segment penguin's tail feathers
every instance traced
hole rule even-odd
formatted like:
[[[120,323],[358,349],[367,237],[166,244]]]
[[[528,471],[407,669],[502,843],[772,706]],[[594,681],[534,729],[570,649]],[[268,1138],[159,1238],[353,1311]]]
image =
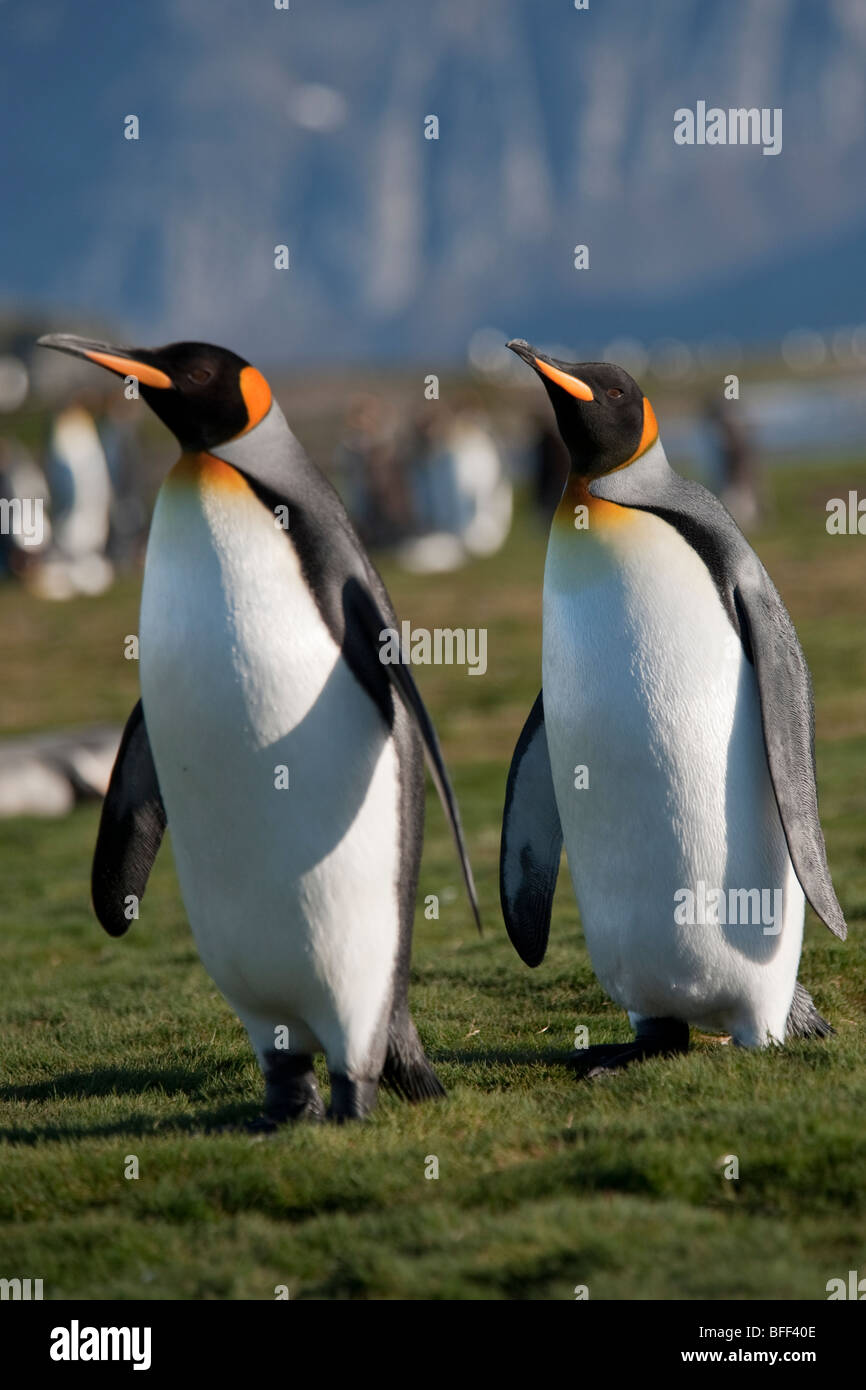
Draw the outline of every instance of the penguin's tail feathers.
[[[799,981],[797,981],[786,1027],[786,1038],[828,1037],[835,1031],[829,1022],[822,1017],[817,1010],[811,997]]]
[[[399,1030],[389,1029],[387,1051],[381,1081],[388,1089],[407,1101],[417,1102],[444,1097],[447,1093],[425,1054],[413,1022],[410,1017]]]

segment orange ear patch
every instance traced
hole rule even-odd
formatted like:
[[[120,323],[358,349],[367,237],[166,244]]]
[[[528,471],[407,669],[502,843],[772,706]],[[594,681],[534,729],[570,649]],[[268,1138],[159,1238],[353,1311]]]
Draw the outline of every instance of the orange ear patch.
[[[133,376],[143,385],[164,389],[172,387],[173,383],[167,374],[156,368],[124,357],[97,351],[86,351],[84,355],[95,363],[124,376]]]
[[[572,396],[584,401],[590,401],[594,399],[593,392],[586,383],[535,357],[535,365],[541,373]]]
[[[627,465],[632,462],[647,450],[658,438],[659,430],[657,420],[652,406],[648,398],[643,397],[643,428],[638,447],[626,462]]]
[[[240,433],[244,434],[256,426],[266,415],[272,403],[272,394],[268,383],[264,377],[255,367],[245,366],[240,373],[240,386],[248,416],[248,423]]]

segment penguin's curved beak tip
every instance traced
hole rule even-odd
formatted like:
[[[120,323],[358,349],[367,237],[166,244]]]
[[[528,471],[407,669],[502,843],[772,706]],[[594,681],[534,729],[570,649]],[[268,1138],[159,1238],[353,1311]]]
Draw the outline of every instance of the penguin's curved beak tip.
[[[36,345],[62,351],[79,356],[84,356],[93,351],[112,352],[116,353],[123,351],[104,342],[89,339],[72,334],[58,333],[51,333],[40,336],[36,341]]]
[[[41,335],[36,341],[35,345],[73,353],[80,354],[83,350],[85,340],[66,334],[49,334]]]
[[[595,399],[592,389],[584,382],[559,366],[555,365],[557,361],[533,349],[524,339],[512,339],[505,345],[535,370],[540,377],[561,388],[569,395],[583,402],[591,402]]]
[[[520,357],[531,366],[535,366],[537,355],[528,342],[523,339],[516,338],[506,342],[506,347]]]

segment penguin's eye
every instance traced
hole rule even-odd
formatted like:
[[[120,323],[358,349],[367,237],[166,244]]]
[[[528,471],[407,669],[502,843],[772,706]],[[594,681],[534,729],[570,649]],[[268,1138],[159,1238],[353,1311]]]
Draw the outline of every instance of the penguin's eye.
[[[623,391],[617,388],[608,388],[606,392],[607,396],[612,399],[617,399],[623,396]]]
[[[213,371],[209,368],[203,367],[198,367],[188,371],[188,378],[194,383],[198,385],[206,384],[213,375]]]

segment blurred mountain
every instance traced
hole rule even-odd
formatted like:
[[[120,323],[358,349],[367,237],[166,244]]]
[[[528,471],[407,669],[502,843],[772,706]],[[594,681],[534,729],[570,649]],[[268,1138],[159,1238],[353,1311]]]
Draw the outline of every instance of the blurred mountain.
[[[285,12],[266,0],[150,0],[146,6],[44,0],[36,7],[0,0],[3,28],[0,175],[4,189],[0,300],[72,317],[79,312],[116,320],[134,342],[198,337],[225,342],[262,361],[403,357],[422,363],[461,358],[479,326],[592,352],[620,333],[647,338],[733,334],[746,342],[771,338],[793,328],[863,321],[866,238],[866,8],[862,0],[732,0],[719,6],[696,0],[593,0],[584,12],[567,0],[295,0]],[[756,147],[683,147],[673,144],[674,110],[700,100],[719,106],[782,107],[784,148],[773,158]],[[590,270],[573,269],[573,247],[590,246]],[[274,269],[274,246],[289,246],[290,270]],[[139,117],[140,140],[124,140],[124,117]],[[424,139],[426,116],[439,117],[439,140]]]

